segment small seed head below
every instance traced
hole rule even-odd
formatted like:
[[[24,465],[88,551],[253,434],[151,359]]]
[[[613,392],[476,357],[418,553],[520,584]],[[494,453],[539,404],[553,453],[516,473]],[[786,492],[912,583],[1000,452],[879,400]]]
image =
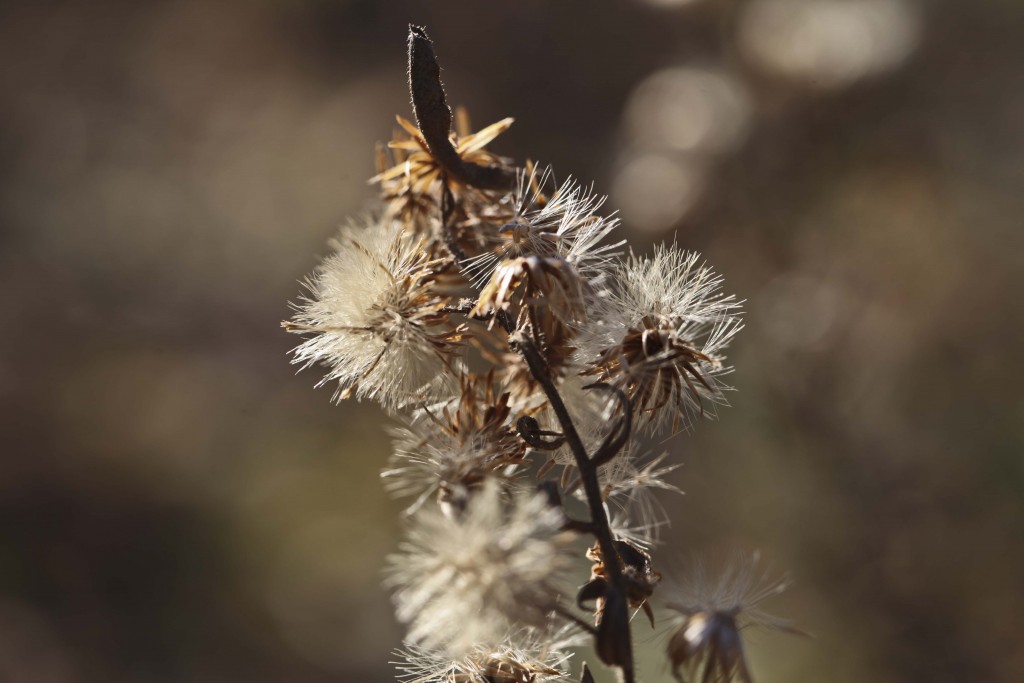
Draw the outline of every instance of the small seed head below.
[[[439,510],[425,509],[413,518],[408,538],[400,547],[400,552],[389,559],[389,583],[396,588],[395,599],[398,619],[409,624],[409,640],[424,647],[445,650],[451,658],[464,657],[478,642],[494,642],[515,625],[539,625],[560,598],[554,582],[573,557],[570,546],[573,534],[563,531],[564,517],[559,509],[551,507],[548,497],[531,492],[505,496],[497,482],[488,479],[481,491],[472,497],[464,513],[449,518]]]
[[[675,596],[666,604],[679,615],[667,644],[667,653],[675,676],[680,680],[716,680],[725,682],[735,679],[743,683],[752,683],[740,631],[751,626],[803,635],[787,621],[767,614],[759,609],[759,602],[783,591],[789,585],[787,580],[771,579],[766,571],[758,571],[759,557],[755,554],[753,558],[734,562],[716,577],[712,577],[706,564],[696,560],[689,574],[687,584],[675,587]]]

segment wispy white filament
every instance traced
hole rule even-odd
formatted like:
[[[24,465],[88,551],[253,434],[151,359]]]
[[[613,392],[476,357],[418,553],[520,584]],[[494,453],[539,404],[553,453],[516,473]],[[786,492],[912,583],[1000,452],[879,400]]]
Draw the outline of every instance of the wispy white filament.
[[[502,262],[523,257],[562,258],[585,278],[595,278],[610,261],[623,243],[601,244],[602,240],[618,225],[618,218],[597,215],[607,197],[593,194],[592,188],[585,188],[572,178],[567,179],[549,198],[543,193],[552,176],[550,168],[540,173],[532,169],[520,171],[516,188],[510,198],[512,216],[499,229],[491,249],[469,261],[466,269],[482,287]]]

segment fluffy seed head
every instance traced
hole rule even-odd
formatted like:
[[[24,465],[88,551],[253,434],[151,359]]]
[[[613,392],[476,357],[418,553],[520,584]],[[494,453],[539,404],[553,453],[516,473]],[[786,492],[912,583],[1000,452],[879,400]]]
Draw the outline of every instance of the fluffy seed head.
[[[682,490],[665,480],[666,476],[681,465],[677,464],[664,465],[667,453],[652,458],[639,456],[627,450],[599,469],[599,479],[602,486],[602,493],[612,512],[610,523],[616,536],[644,548],[650,548],[659,542],[661,528],[668,525],[667,515],[655,495],[656,489],[681,494]]]
[[[630,396],[639,423],[658,429],[669,421],[674,429],[686,424],[696,415],[712,415],[716,404],[724,404],[723,385],[718,378],[732,370],[725,365],[721,351],[742,327],[736,298],[721,293],[722,278],[705,265],[698,265],[699,255],[663,245],[656,249],[653,258],[631,256],[614,270],[611,288],[607,295],[593,300],[589,323],[582,328],[578,340],[581,360],[590,366],[586,372],[624,390]]]
[[[483,287],[501,262],[532,256],[543,258],[562,257],[584,277],[594,277],[609,262],[622,242],[604,245],[599,244],[618,224],[618,218],[598,216],[597,212],[605,202],[605,197],[593,194],[592,188],[585,188],[570,178],[550,194],[549,186],[554,184],[551,168],[539,172],[532,165],[520,171],[516,188],[507,201],[509,209],[491,218],[497,225],[497,230],[491,235],[489,249],[466,263],[466,271],[474,277],[478,287]]]
[[[395,452],[382,476],[386,487],[398,497],[416,497],[406,512],[413,513],[434,493],[443,509],[454,514],[463,512],[471,497],[490,478],[502,480],[512,477],[517,466],[525,461],[526,445],[514,431],[511,422],[508,394],[496,395],[492,376],[463,377],[460,397],[433,408],[424,408],[412,416],[403,419],[404,424],[393,430]]]
[[[512,310],[514,306],[519,308],[515,316],[520,325],[527,319],[530,307],[544,310],[555,317],[558,323],[581,321],[585,316],[584,298],[585,284],[571,264],[563,258],[555,256],[545,257],[531,255],[501,262],[483,288],[471,315],[483,318]]]
[[[390,410],[410,401],[428,400],[452,389],[444,381],[462,330],[451,324],[443,310],[449,299],[437,294],[432,287],[433,272],[440,266],[423,251],[421,241],[407,237],[398,223],[382,219],[364,229],[346,228],[333,244],[336,251],[321,264],[306,283],[311,295],[300,302],[293,320],[282,324],[291,332],[313,335],[293,350],[293,362],[306,367],[319,362],[330,369],[318,386],[336,380],[339,386],[334,398],[373,398]]]
[[[504,498],[497,482],[487,481],[480,492],[471,498],[464,515],[449,517],[439,510],[425,509],[415,516],[407,539],[400,547],[400,553],[389,559],[389,583],[396,588],[395,599],[398,620],[409,624],[409,641],[426,648],[444,649],[449,657],[462,658],[479,642],[495,642],[514,625],[540,624],[559,598],[552,584],[572,557],[571,534],[561,531],[565,519],[559,509],[551,507],[545,496],[530,492]]]
[[[715,680],[728,681],[734,678],[744,683],[752,683],[740,631],[748,627],[757,627],[803,635],[788,622],[761,611],[758,606],[764,599],[782,592],[789,585],[787,580],[772,579],[757,566],[759,558],[756,554],[752,559],[732,564],[717,577],[712,576],[706,564],[698,561],[690,572],[687,583],[676,588],[676,596],[666,604],[678,614],[673,632],[668,641],[667,650],[674,674],[681,680],[680,669],[685,670],[687,680],[699,680],[698,675]]]

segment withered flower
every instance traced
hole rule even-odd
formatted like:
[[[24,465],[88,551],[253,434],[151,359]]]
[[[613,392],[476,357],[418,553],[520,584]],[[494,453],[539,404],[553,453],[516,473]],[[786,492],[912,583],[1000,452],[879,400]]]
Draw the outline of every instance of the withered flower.
[[[679,615],[667,645],[667,652],[675,677],[681,681],[713,680],[726,682],[735,679],[743,683],[752,683],[740,631],[751,626],[800,635],[807,635],[791,626],[791,622],[766,614],[757,607],[761,601],[786,589],[788,580],[771,580],[767,573],[758,571],[759,558],[756,554],[751,560],[731,565],[717,578],[711,576],[706,564],[696,562],[685,586],[676,589],[677,596],[666,604]]]
[[[739,311],[740,302],[721,293],[722,278],[705,265],[698,265],[700,255],[661,245],[652,258],[631,257],[615,269],[608,296],[593,299],[588,325],[582,327],[578,340],[582,360],[590,366],[585,372],[623,390],[628,394],[640,421],[655,430],[670,423],[675,430],[699,415],[713,415],[716,404],[726,404],[719,378],[730,371],[721,352],[742,327]]]
[[[334,399],[373,398],[390,410],[411,401],[432,400],[451,391],[451,364],[464,329],[451,323],[444,309],[450,300],[433,289],[433,280],[437,262],[429,258],[422,248],[422,241],[405,235],[400,224],[383,219],[364,229],[346,228],[333,243],[336,252],[325,259],[305,285],[311,293],[298,306],[293,320],[282,323],[289,332],[313,335],[293,350],[293,362],[306,367],[319,362],[330,369],[318,386],[337,379],[339,386]]]
[[[544,307],[562,322],[578,321],[586,315],[583,298],[584,285],[578,274],[568,261],[560,257],[543,257],[532,255],[502,262],[494,271],[490,279],[481,291],[478,301],[470,315],[482,318],[493,317],[499,311],[508,312],[516,308],[515,318],[521,322],[529,318],[530,308]]]
[[[641,610],[654,626],[652,599],[661,579],[649,552],[666,520],[653,492],[678,490],[664,478],[676,467],[643,451],[636,438],[643,429],[678,428],[724,404],[725,347],[742,326],[737,300],[721,293],[722,280],[695,255],[662,245],[650,258],[619,259],[618,244],[605,243],[619,219],[598,214],[606,199],[572,179],[560,184],[528,162],[524,170],[485,149],[513,120],[505,119],[473,134],[461,112],[453,123],[433,46],[423,27],[409,26],[408,73],[415,124],[400,117],[395,139],[376,158],[383,213],[364,229],[345,228],[306,285],[309,291],[284,327],[307,338],[293,350],[293,363],[328,367],[322,383],[338,381],[335,398],[372,398],[400,416],[393,432],[395,451],[382,475],[387,489],[406,500],[407,536],[388,561],[387,580],[399,620],[409,627],[397,678],[405,683],[539,683],[567,680],[569,649],[581,634],[624,683],[635,683],[637,667],[632,648],[632,622]],[[678,615],[667,646],[674,673],[707,682],[750,677],[739,632],[748,624],[792,631],[791,627],[758,611],[758,601],[782,588],[735,570],[713,583],[698,565],[693,585],[670,604]],[[579,533],[598,541],[586,551],[591,573],[571,605],[563,594],[566,569],[580,560]],[[550,458],[536,469],[537,487],[524,483],[533,453]],[[589,516],[577,517],[579,501],[586,501]],[[595,680],[584,665],[583,683]],[[561,465],[561,479],[547,477]]]
[[[496,229],[489,231],[489,249],[469,260],[464,268],[482,288],[500,264],[521,257],[562,258],[586,279],[596,277],[607,265],[623,242],[601,245],[601,241],[619,224],[616,217],[602,217],[596,213],[606,201],[605,197],[593,194],[592,188],[585,188],[570,178],[549,195],[545,188],[553,182],[550,168],[539,173],[533,165],[519,172],[515,192],[491,215],[484,216],[486,221],[494,223]],[[508,204],[507,212],[500,207]]]
[[[530,321],[532,336],[536,339],[552,376],[556,379],[571,373],[570,362],[575,351],[573,343],[574,333],[572,328],[544,307],[537,307]],[[510,394],[510,403],[518,411],[532,412],[547,401],[537,381],[520,353],[510,350],[506,350],[494,359],[495,363],[501,370],[500,375],[504,385]]]
[[[654,623],[654,613],[648,601],[661,579],[661,573],[653,569],[650,553],[626,540],[620,539],[613,541],[615,549],[625,579],[627,604],[632,609],[642,609],[653,627]],[[579,589],[577,601],[582,608],[586,602],[595,601],[595,623],[600,624],[603,615],[606,595],[612,588],[607,576],[606,561],[599,544],[595,543],[587,552],[586,557],[593,562],[590,581]]]
[[[479,231],[479,212],[498,202],[499,195],[463,184],[458,179],[444,173],[444,168],[431,153],[424,137],[415,124],[399,116],[397,120],[400,126],[386,150],[378,146],[377,161],[378,174],[369,180],[380,184],[384,201],[391,215],[401,220],[412,230],[429,239],[425,246],[433,253],[439,255],[450,252],[453,245],[460,256],[465,248],[476,254],[485,242]],[[472,134],[465,111],[459,108],[455,120],[456,132],[449,134],[454,151],[462,161],[486,167],[507,167],[511,162],[484,149],[486,145],[511,126],[513,119],[507,118]],[[446,193],[452,200],[445,202]],[[442,178],[446,181],[442,189]]]
[[[488,478],[507,479],[514,475],[517,467],[524,462],[526,444],[518,437],[511,422],[508,393],[497,395],[492,374],[484,376],[463,376],[460,397],[434,407],[425,407],[404,420],[405,424],[393,430],[395,452],[382,476],[386,487],[398,497],[416,496],[406,513],[414,512],[435,493],[444,511],[455,514],[463,512],[473,493],[477,492]]]
[[[514,625],[543,625],[546,616],[561,600],[554,586],[560,572],[571,562],[573,534],[563,530],[564,516],[561,510],[552,506],[543,494],[520,492],[506,501],[497,482],[487,479],[480,491],[471,498],[464,514],[450,518],[438,509],[424,509],[412,519],[407,540],[400,545],[400,553],[389,558],[389,584],[394,586],[397,619],[409,625],[408,640],[425,648],[444,649],[449,657],[460,658],[471,652],[477,642],[497,642]]]
[[[444,170],[432,155],[421,133],[415,124],[398,115],[397,121],[402,130],[398,132],[388,146],[394,155],[395,165],[380,172],[370,179],[371,183],[381,183],[386,192],[408,192],[418,195],[426,194],[432,190],[436,181],[441,180]],[[451,133],[451,139],[457,153],[464,161],[484,166],[507,165],[507,160],[483,149],[492,141],[511,126],[513,118],[505,118],[474,133],[463,134]],[[460,189],[456,186],[453,191]]]

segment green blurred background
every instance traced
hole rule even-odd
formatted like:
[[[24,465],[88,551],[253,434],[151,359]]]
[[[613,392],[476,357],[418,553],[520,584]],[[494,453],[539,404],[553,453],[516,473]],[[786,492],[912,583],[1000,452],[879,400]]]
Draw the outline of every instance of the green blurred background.
[[[403,71],[406,24],[425,23],[436,42],[451,100],[467,106],[477,127],[509,115],[517,122],[492,148],[593,182],[625,220],[624,234],[640,252],[665,238],[704,252],[748,308],[747,326],[734,346],[733,407],[670,445],[685,466],[672,476],[688,495],[664,500],[675,521],[660,559],[725,548],[756,549],[797,581],[792,591],[765,606],[816,634],[813,641],[763,634],[750,650],[759,681],[1021,681],[1024,677],[1024,408],[1021,398],[1024,250],[1024,4],[1018,0],[653,0],[630,2],[100,1],[5,3],[0,11],[0,350],[0,680],[21,683],[240,681],[389,681],[389,653],[402,638],[379,580],[384,557],[396,546],[399,511],[377,481],[388,450],[382,414],[371,404],[333,406],[315,371],[295,376],[286,354],[296,341],[277,326],[338,225],[368,206],[374,142],[389,139],[395,114],[410,115]],[[656,652],[662,644],[639,623],[645,681],[670,680]]]

